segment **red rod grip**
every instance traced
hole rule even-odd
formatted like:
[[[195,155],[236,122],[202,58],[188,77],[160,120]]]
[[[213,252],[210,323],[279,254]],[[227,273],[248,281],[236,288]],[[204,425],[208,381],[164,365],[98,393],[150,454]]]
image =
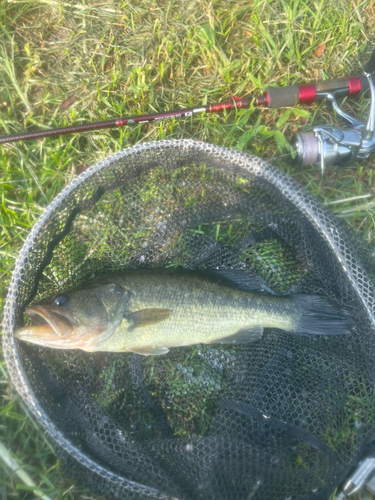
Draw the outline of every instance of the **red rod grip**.
[[[299,88],[299,104],[308,104],[313,103],[316,99],[316,88],[315,84],[306,84],[304,85],[300,85]]]
[[[362,85],[361,84],[361,79],[358,77],[349,77],[348,79],[349,87],[349,91],[348,95],[350,96],[354,96],[358,94],[361,90]]]
[[[267,89],[264,96],[267,100],[268,107],[275,108],[289,106],[293,106],[297,104],[310,104],[316,101],[317,93],[332,92],[339,90],[346,91],[346,95],[352,97],[362,95],[368,88],[368,82],[365,76],[346,77],[338,79],[324,81],[320,81],[310,84],[298,85],[294,85],[286,87],[273,88]],[[372,78],[375,84],[375,74],[371,74]],[[262,102],[263,106],[266,103]]]

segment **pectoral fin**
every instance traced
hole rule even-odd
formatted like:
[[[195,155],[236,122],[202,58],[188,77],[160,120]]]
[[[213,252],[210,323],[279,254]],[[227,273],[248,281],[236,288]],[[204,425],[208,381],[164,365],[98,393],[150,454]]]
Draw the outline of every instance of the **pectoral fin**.
[[[169,352],[168,348],[164,346],[157,345],[151,346],[153,345],[150,345],[146,346],[137,346],[129,350],[132,352],[137,354],[146,356],[151,355],[163,355]]]
[[[149,308],[126,314],[125,318],[129,321],[130,325],[128,329],[129,331],[142,327],[158,323],[163,321],[167,319],[172,313],[171,309],[154,308]]]
[[[221,338],[216,340],[210,343],[231,344],[250,343],[258,340],[262,337],[263,331],[263,326],[259,325],[253,325],[239,330],[234,334],[227,337]]]

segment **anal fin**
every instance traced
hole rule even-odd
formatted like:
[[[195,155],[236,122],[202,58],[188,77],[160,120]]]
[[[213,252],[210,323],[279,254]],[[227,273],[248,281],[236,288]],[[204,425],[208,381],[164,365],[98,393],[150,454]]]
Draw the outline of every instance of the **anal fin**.
[[[159,345],[149,345],[145,346],[137,346],[133,347],[130,351],[137,354],[146,356],[151,355],[163,355],[169,352],[169,350],[167,347]]]
[[[230,336],[218,339],[210,343],[231,344],[250,343],[258,340],[262,337],[263,331],[263,325],[253,325],[239,330]]]

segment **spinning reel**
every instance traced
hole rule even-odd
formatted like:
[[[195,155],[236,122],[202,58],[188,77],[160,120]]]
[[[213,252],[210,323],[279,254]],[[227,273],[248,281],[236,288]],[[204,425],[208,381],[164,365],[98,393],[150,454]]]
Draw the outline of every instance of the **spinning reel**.
[[[371,98],[369,117],[366,125],[360,121],[344,112],[339,106],[336,99],[347,95],[347,91],[342,89],[316,93],[317,100],[327,99],[331,104],[337,116],[343,119],[350,126],[342,128],[337,128],[330,126],[315,126],[312,132],[298,133],[291,142],[297,154],[295,161],[300,166],[307,166],[311,164],[320,165],[322,176],[326,166],[336,166],[347,167],[360,158],[367,158],[375,149],[375,86],[370,71],[374,70],[374,53],[365,69],[364,74],[367,80]]]

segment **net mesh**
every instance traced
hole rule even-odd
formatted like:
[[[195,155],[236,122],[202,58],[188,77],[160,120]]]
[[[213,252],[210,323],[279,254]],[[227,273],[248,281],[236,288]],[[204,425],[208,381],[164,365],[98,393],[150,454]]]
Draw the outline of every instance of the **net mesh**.
[[[270,499],[325,499],[363,455],[371,449],[375,427],[375,360],[373,267],[368,249],[354,250],[355,241],[323,207],[297,183],[258,158],[207,144],[183,140],[146,144],[118,153],[92,167],[65,189],[46,210],[27,239],[16,264],[5,309],[3,344],[7,365],[15,387],[51,437],[70,475],[108,498],[213,499],[217,500]],[[129,353],[91,353],[48,349],[15,342],[13,331],[28,321],[24,313],[26,305],[83,282],[94,276],[123,269],[144,267],[230,270],[241,287],[256,279],[262,289],[274,294],[319,293],[336,299],[340,304],[352,304],[356,328],[350,336],[309,337],[268,329],[260,341],[241,345],[199,345],[175,348],[163,356],[144,357]]]

